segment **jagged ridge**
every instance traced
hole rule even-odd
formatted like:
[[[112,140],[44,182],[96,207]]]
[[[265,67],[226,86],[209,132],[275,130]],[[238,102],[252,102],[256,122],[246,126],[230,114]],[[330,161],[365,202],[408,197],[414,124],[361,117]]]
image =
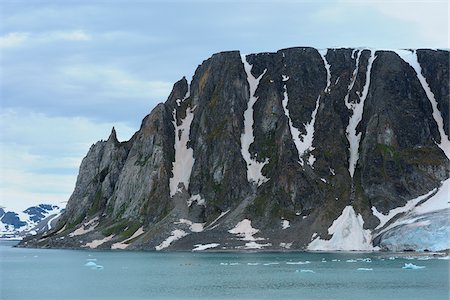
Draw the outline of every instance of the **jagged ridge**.
[[[448,109],[449,105],[448,76],[449,52],[440,50],[390,51],[363,49],[329,49],[323,52],[312,48],[289,48],[273,53],[264,53],[241,56],[237,51],[217,53],[200,65],[190,83],[184,78],[176,83],[167,101],[158,105],[143,121],[140,129],[128,142],[118,143],[114,129],[107,141],[101,141],[92,146],[81,165],[76,187],[56,228],[39,237],[25,241],[24,245],[48,247],[89,247],[131,249],[182,249],[205,248],[246,249],[252,248],[277,249],[319,249],[346,230],[352,233],[361,232],[361,241],[346,241],[344,235],[337,244],[343,250],[371,249],[379,244],[387,247],[378,235],[381,216],[373,211],[386,215],[395,208],[402,207],[409,201],[437,188],[450,177]],[[240,223],[239,234],[234,230]]]

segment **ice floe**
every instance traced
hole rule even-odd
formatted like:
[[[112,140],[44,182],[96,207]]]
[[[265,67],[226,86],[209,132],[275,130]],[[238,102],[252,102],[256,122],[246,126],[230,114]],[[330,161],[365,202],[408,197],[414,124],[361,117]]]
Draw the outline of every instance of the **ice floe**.
[[[412,263],[405,263],[403,267],[401,268],[404,269],[422,269],[426,267],[424,266],[419,266],[415,265]]]
[[[255,159],[251,157],[250,150],[250,145],[254,142],[253,123],[254,125],[253,107],[258,98],[255,94],[259,84],[259,82],[266,72],[266,70],[257,78],[254,77],[251,72],[252,66],[247,61],[245,56],[241,56],[244,69],[247,75],[247,80],[249,85],[250,91],[248,106],[244,114],[244,131],[241,136],[241,153],[247,165],[247,177],[248,181],[257,184],[258,186],[270,180],[262,174],[262,168],[270,161],[266,158],[263,162],[259,162]]]
[[[356,270],[361,271],[373,271],[373,268],[359,268]]]

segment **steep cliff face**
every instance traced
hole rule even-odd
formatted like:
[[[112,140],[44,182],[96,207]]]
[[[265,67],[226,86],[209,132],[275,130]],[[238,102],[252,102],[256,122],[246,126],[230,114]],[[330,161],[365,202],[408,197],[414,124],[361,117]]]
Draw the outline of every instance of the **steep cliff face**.
[[[45,234],[25,241],[23,245],[47,247],[81,247],[123,249],[252,249],[373,250],[378,245],[391,250],[395,235],[405,231],[406,220],[417,220],[424,214],[433,216],[428,223],[442,224],[449,211],[448,200],[443,192],[450,176],[449,108],[449,52],[440,50],[388,51],[365,49],[335,49],[291,48],[272,53],[263,53],[244,56],[237,52],[218,53],[202,63],[189,83],[185,78],[176,83],[167,101],[157,106],[143,121],[140,129],[128,142],[118,143],[114,130],[109,138],[92,146],[81,165],[75,189],[57,226]],[[430,242],[439,226],[431,226],[427,235]],[[428,203],[437,203],[428,209],[421,209]]]

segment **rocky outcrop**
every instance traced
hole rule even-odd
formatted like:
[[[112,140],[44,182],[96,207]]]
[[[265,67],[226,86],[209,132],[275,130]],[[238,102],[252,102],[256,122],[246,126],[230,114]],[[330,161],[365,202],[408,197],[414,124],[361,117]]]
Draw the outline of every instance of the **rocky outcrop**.
[[[114,129],[107,141],[101,141],[93,145],[82,162],[75,189],[57,226],[43,235],[28,239],[21,245],[45,247],[80,247],[126,249],[316,249],[367,250],[383,244],[383,234],[392,240],[393,231],[384,230],[398,218],[409,213],[411,200],[436,190],[450,177],[449,118],[448,52],[439,50],[389,51],[362,49],[329,49],[324,51],[311,48],[290,48],[271,53],[243,55],[236,51],[215,54],[199,66],[190,83],[184,78],[176,83],[167,101],[159,105],[144,119],[138,132],[127,142],[118,143]],[[357,240],[349,239],[351,235],[360,236]],[[429,212],[437,220],[436,211]],[[444,204],[439,210],[449,210]]]

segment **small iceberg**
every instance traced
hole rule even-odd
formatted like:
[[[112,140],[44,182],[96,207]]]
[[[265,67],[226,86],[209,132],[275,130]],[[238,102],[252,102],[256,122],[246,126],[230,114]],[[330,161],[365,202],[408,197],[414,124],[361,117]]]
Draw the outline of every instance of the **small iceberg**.
[[[373,271],[373,269],[371,268],[359,268],[356,270],[361,271]]]
[[[299,269],[301,270],[296,270],[296,273],[315,273],[313,270],[309,269]]]
[[[358,261],[353,259],[349,259],[347,260],[346,261],[346,262],[351,263],[355,263]]]
[[[422,269],[426,267],[424,266],[418,266],[411,263],[405,263],[404,267],[401,268],[404,269]]]
[[[105,268],[101,265],[96,264],[95,262],[89,259],[88,260],[88,261],[84,266],[88,267],[93,270],[101,270]]]
[[[304,262],[301,261],[297,262],[286,262],[286,264],[291,265],[298,265],[309,264],[310,262],[311,261],[306,261]]]

